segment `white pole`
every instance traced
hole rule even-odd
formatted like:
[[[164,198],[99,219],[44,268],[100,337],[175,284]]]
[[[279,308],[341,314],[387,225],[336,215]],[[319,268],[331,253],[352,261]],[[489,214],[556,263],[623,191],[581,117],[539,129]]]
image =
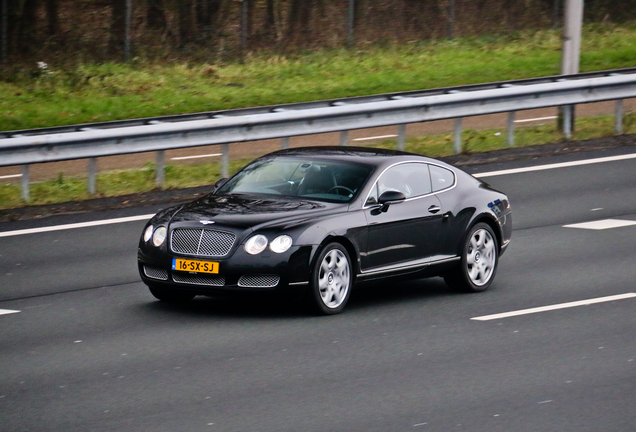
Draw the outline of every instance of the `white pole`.
[[[583,13],[584,0],[565,0],[564,27],[561,75],[577,74],[579,72],[580,54]],[[568,140],[574,127],[575,115],[574,106],[560,108],[560,119],[562,122],[562,130]],[[564,121],[572,122],[566,126]]]
[[[563,43],[562,64],[561,74],[565,75],[570,74],[575,74],[579,72],[579,67],[583,12],[583,0],[565,0],[565,17]]]

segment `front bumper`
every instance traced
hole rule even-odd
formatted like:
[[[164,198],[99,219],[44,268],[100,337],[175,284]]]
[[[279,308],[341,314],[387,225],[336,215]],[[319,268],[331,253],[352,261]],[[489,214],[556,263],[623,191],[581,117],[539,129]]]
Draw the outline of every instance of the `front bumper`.
[[[168,254],[162,251],[138,249],[138,267],[141,278],[146,285],[205,295],[221,291],[253,291],[276,290],[287,286],[304,285],[308,283],[310,275],[310,260],[317,246],[294,246],[284,253],[278,255],[268,250],[258,255],[248,255],[241,246],[229,257],[222,259],[217,259],[206,257],[180,256],[176,254]],[[173,258],[183,258],[219,262],[219,270],[217,274],[171,270]]]

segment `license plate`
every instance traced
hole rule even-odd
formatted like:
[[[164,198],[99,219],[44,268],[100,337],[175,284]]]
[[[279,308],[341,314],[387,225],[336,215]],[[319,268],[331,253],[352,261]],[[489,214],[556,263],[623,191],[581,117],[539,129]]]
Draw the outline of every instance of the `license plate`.
[[[200,261],[181,259],[172,259],[172,270],[195,272],[206,273],[215,273],[215,274],[219,272],[219,262]]]

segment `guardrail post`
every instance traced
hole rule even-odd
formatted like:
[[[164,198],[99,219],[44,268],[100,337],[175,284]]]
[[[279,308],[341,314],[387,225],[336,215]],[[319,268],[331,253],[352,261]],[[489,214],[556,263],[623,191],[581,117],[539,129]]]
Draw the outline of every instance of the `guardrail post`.
[[[570,140],[572,136],[572,105],[567,105],[562,107],[563,117],[563,132],[566,140]]]
[[[229,144],[221,144],[222,154],[222,158],[221,177],[224,178],[228,178],[229,176]]]
[[[165,150],[159,150],[156,155],[156,174],[155,183],[158,188],[163,189],[165,184]]]
[[[514,121],[515,123],[516,111],[512,111],[508,113],[507,126],[507,144],[510,148],[511,147],[515,145],[514,139],[515,127]]]
[[[620,100],[616,100],[615,105],[615,134],[622,134],[623,132],[623,118],[624,112],[623,101],[621,98]]]
[[[340,132],[340,146],[347,146],[348,144],[348,131],[345,130]]]
[[[22,197],[24,201],[30,201],[30,194],[29,185],[30,181],[29,176],[29,165],[23,165],[22,168],[21,184],[22,192]]]
[[[88,163],[88,191],[91,196],[96,194],[96,182],[97,162],[97,158],[89,158]]]
[[[290,145],[290,137],[283,137],[281,140],[281,149],[289,149]]]
[[[462,118],[456,118],[454,121],[454,150],[455,154],[460,154],[462,151],[462,143],[461,139],[462,131]]]
[[[404,151],[405,147],[406,137],[406,124],[402,124],[398,125],[398,135],[397,139],[398,149],[402,151]]]

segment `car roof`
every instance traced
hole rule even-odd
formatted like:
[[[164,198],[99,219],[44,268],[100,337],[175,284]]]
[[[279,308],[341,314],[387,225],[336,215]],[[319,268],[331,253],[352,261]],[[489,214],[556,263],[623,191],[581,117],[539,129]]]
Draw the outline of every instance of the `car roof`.
[[[420,160],[424,162],[440,162],[433,159],[407,152],[395,150],[377,148],[344,146],[316,146],[314,147],[303,147],[281,150],[268,154],[262,157],[277,157],[282,156],[286,157],[315,158],[326,160],[346,161],[366,164],[376,166],[381,166],[392,162],[396,162],[404,160]]]

